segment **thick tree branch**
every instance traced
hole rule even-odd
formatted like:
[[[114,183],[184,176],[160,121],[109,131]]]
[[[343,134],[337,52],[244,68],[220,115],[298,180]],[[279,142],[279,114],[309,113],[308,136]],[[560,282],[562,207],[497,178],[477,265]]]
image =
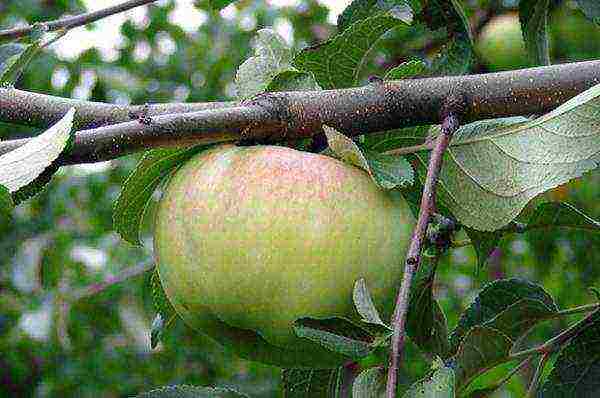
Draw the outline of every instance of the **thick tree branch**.
[[[237,103],[231,102],[187,103],[172,103],[137,105],[129,106],[71,99],[7,88],[0,88],[0,121],[42,128],[46,128],[60,120],[71,107],[75,107],[77,111],[75,122],[75,129],[90,129],[112,124],[130,121],[138,115],[143,114],[150,116],[165,114],[193,112],[234,106]]]
[[[79,15],[66,17],[58,20],[45,22],[28,26],[0,31],[0,41],[16,39],[27,35],[37,26],[42,25],[49,31],[53,31],[61,29],[69,29],[85,25],[107,17],[116,14],[127,11],[133,8],[155,2],[158,0],[130,0],[118,5],[93,12]]]
[[[409,126],[438,123],[438,114],[445,99],[451,94],[463,99],[465,108],[460,120],[467,122],[480,119],[547,112],[576,95],[600,82],[600,61],[583,62],[489,74],[380,82],[356,88],[318,91],[268,93],[245,103],[191,104],[187,106],[210,110],[153,117],[150,125],[134,121],[78,132],[73,151],[62,160],[63,164],[102,161],[151,147],[230,141],[242,139],[267,139],[274,142],[311,136],[320,131],[324,123],[351,135],[364,134]],[[48,96],[38,96],[15,90],[0,90],[0,121],[40,126],[45,126],[61,118],[71,105],[84,107],[81,115],[78,111],[76,118],[77,127],[108,123],[115,118],[120,121],[130,116],[131,108],[72,101]],[[0,141],[0,155],[24,144],[28,140]],[[149,113],[165,111],[169,107],[185,107],[185,105],[149,105]],[[30,101],[23,101],[24,97],[29,97]],[[136,108],[139,113],[144,108]]]
[[[393,318],[394,331],[391,343],[392,348],[390,358],[386,394],[386,398],[396,398],[396,393],[398,369],[404,345],[406,320],[409,306],[409,299],[412,280],[417,271],[420,264],[422,248],[426,235],[427,229],[435,204],[436,187],[442,164],[443,155],[448,146],[453,135],[459,126],[458,112],[454,103],[454,97],[452,97],[445,107],[447,106],[448,112],[444,112],[441,133],[437,138],[430,159],[422,196],[418,218],[406,256],[403,278],[396,302],[396,306]],[[458,107],[462,109],[463,103],[459,98]]]

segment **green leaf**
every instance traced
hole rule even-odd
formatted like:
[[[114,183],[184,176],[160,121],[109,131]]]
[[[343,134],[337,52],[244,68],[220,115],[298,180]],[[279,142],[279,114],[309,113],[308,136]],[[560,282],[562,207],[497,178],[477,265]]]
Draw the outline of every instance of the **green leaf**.
[[[4,76],[7,72],[10,67],[17,61],[19,55],[23,53],[27,49],[28,45],[17,43],[10,43],[6,44],[0,45],[0,76]]]
[[[512,278],[494,281],[485,286],[473,302],[462,314],[457,326],[450,337],[451,352],[456,352],[465,335],[475,326],[481,325],[500,328],[504,324],[502,334],[510,338],[516,338],[518,334],[523,335],[529,331],[522,328],[530,321],[536,322],[540,319],[535,314],[541,312],[552,313],[559,311],[553,299],[542,286],[528,281],[516,278]],[[521,320],[525,323],[516,328],[501,321],[516,316],[514,315],[526,317]],[[537,303],[545,307],[541,310]],[[503,313],[506,309],[508,312]]]
[[[403,157],[380,154],[374,151],[362,151],[358,145],[351,139],[332,128],[324,125],[323,128],[327,137],[329,146],[334,153],[342,160],[361,168],[369,173],[376,184],[383,189],[391,189],[408,186],[412,184],[414,180],[414,174],[411,165]]]
[[[360,373],[353,382],[352,393],[352,398],[381,398],[385,396],[386,382],[386,373],[384,369],[380,367],[374,367],[365,370]]]
[[[158,312],[153,321],[151,327],[151,348],[154,349],[162,339],[163,336],[173,323],[173,320],[178,316],[165,293],[160,280],[157,270],[155,269],[151,275],[150,286],[153,303],[156,311]]]
[[[501,239],[505,232],[498,231],[490,232],[480,231],[466,227],[465,231],[469,238],[475,250],[477,257],[477,271],[484,267],[487,260],[494,250],[498,246]]]
[[[600,25],[600,3],[596,0],[575,0],[581,10],[583,11],[587,18],[599,25]]]
[[[22,45],[21,44],[19,52],[17,45],[11,43],[0,46],[0,57],[0,85],[11,86],[15,83],[29,64],[38,53],[42,46],[42,40],[37,40],[30,44]],[[13,55],[6,56],[11,53]],[[6,57],[3,60],[2,56]]]
[[[414,1],[409,2],[405,0],[354,0],[339,16],[337,22],[338,32],[342,32],[355,23],[370,17],[379,12],[392,11],[396,15],[398,19],[405,21],[407,24],[411,24],[413,19],[413,8],[416,6],[420,8],[420,1]]]
[[[392,330],[391,328],[382,321],[378,311],[375,306],[365,281],[362,277],[355,283],[353,291],[353,301],[358,313],[362,318],[363,322],[382,326],[387,329]]]
[[[223,10],[221,9],[225,8],[231,4],[235,3],[236,0],[208,0],[209,5],[213,8],[219,10]]]
[[[419,60],[411,60],[402,63],[399,65],[387,71],[384,77],[384,80],[399,80],[403,79],[412,78],[416,76],[423,75],[427,72],[427,67],[423,61]]]
[[[372,350],[369,342],[373,339],[365,330],[360,328],[351,322],[343,318],[336,317],[324,319],[303,318],[296,320],[293,327],[297,336],[311,340],[330,350],[344,355],[354,359],[360,359],[370,354]]]
[[[43,133],[31,139],[27,143],[12,151],[0,156],[0,183],[13,194],[13,199],[16,204],[39,192],[58,168],[56,161],[62,153],[69,150],[73,139],[72,125],[75,112],[75,108],[71,108],[62,119]]]
[[[519,17],[526,47],[528,51],[531,60],[534,65],[550,65],[550,58],[548,36],[548,19],[550,0],[520,0],[519,5]]]
[[[156,310],[162,317],[165,320],[167,320],[176,313],[168,298],[165,293],[161,283],[159,275],[156,269],[152,273],[150,280],[151,296],[152,294],[153,303]]]
[[[589,324],[562,349],[547,380],[542,387],[537,396],[541,398],[576,397],[593,397],[600,396],[600,361],[600,312],[596,311]]]
[[[405,398],[455,398],[455,375],[452,369],[441,364],[439,368],[435,370],[431,376],[415,383],[409,388],[403,396]]]
[[[557,202],[544,203],[538,206],[533,214],[531,215],[527,224],[526,230],[541,228],[562,227],[600,232],[600,223],[569,204]]]
[[[382,35],[391,29],[400,26],[407,26],[406,22],[400,19],[399,20],[392,10],[381,12],[353,23],[341,33],[321,44],[303,49],[293,60],[293,66],[303,71],[312,72],[320,86],[325,89],[349,87],[357,84],[362,65],[366,56],[377,41]]]
[[[463,74],[469,71],[473,57],[473,43],[469,23],[462,6],[458,0],[429,0],[424,3],[423,9],[419,17],[430,29],[435,30],[442,28],[446,29],[448,36],[448,41],[443,49],[432,62],[432,70],[435,74],[444,75],[450,75]]]
[[[267,92],[286,91],[316,91],[321,89],[317,83],[314,77],[311,73],[294,70],[286,70],[276,75],[267,86],[266,90]]]
[[[455,358],[455,365],[456,385],[459,390],[468,385],[470,381],[480,374],[500,364],[510,360],[509,354],[514,342],[511,338],[500,331],[487,327],[479,326],[475,326],[467,333],[461,343]]]
[[[448,340],[448,333],[445,315],[433,297],[433,287],[435,276],[436,266],[428,258],[424,257],[416,276],[411,290],[407,320],[406,329],[408,335],[411,339],[421,350],[430,354],[436,354],[444,358],[449,347]]]
[[[463,126],[455,133],[451,146],[445,156],[438,187],[438,197],[451,211],[464,226],[483,231],[491,231],[499,229],[514,220],[531,199],[541,193],[553,188],[596,168],[600,160],[600,84],[573,98],[550,113],[530,121],[520,118],[512,118],[480,121]],[[425,168],[429,159],[424,153],[418,153],[414,156],[419,160],[420,168]]]
[[[459,37],[449,40],[433,60],[431,68],[433,74],[445,76],[454,75],[462,75],[468,73],[471,67],[474,54],[473,45],[471,41],[466,39],[463,35]]]
[[[284,398],[303,398],[307,397],[316,398],[341,398],[340,393],[343,377],[343,367],[333,369],[310,370],[298,369],[284,369],[282,373],[282,378],[284,390]]]
[[[282,72],[287,71],[295,71],[291,64],[292,58],[292,52],[281,37],[275,31],[268,29],[262,29],[257,32],[254,47],[254,55],[241,64],[237,71],[234,83],[235,83],[236,94],[238,99],[245,99],[253,97],[258,94],[265,92],[273,79]],[[274,86],[281,85],[281,76],[279,81]],[[305,74],[304,80],[308,79]]]
[[[181,149],[158,149],[147,151],[124,183],[120,194],[113,209],[113,224],[115,229],[125,241],[135,245],[141,245],[139,237],[139,231],[146,209],[155,190],[162,181],[174,170],[191,157],[206,147],[193,147]]]
[[[550,202],[539,205],[529,218],[524,230],[525,231],[544,228],[554,228],[559,227],[585,230],[587,231],[600,232],[600,223],[567,203],[555,202]],[[512,233],[512,230],[499,230],[492,232],[479,231],[469,228],[465,228],[465,231],[469,237],[477,254],[477,265],[478,269],[484,266],[491,253],[498,245],[503,236]]]
[[[12,198],[8,189],[0,184],[0,222],[4,223],[11,217],[13,208],[14,208],[14,204]]]
[[[248,396],[228,388],[220,388],[202,387],[186,385],[177,385],[175,386],[168,386],[146,392],[138,395],[137,398],[248,398]]]

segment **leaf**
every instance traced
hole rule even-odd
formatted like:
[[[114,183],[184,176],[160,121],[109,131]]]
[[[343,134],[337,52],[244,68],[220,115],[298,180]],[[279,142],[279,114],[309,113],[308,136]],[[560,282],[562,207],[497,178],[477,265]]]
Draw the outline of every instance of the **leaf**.
[[[289,69],[291,70],[286,70],[276,75],[267,86],[266,90],[267,92],[286,91],[314,91],[321,90],[314,77],[311,73],[298,71]]]
[[[40,39],[31,44],[23,45],[7,44],[0,46],[0,85],[11,86],[18,80],[22,73],[41,48],[42,44]]]
[[[386,373],[384,369],[380,367],[373,367],[363,371],[354,379],[352,390],[352,398],[379,398],[384,397],[386,386]]]
[[[245,99],[253,97],[258,94],[266,91],[268,86],[275,77],[282,72],[295,69],[291,66],[292,54],[290,48],[286,45],[284,41],[275,31],[268,29],[262,29],[257,32],[256,40],[254,46],[254,55],[241,64],[237,71],[234,82],[236,91],[236,95],[238,99]]]
[[[213,8],[219,10],[221,10],[232,4],[236,2],[236,0],[208,0],[209,5]]]
[[[202,387],[186,385],[177,385],[175,386],[168,386],[146,392],[138,395],[137,398],[248,398],[248,396],[228,388],[220,388]]]
[[[366,56],[377,41],[382,35],[391,29],[400,26],[407,26],[406,22],[397,18],[393,10],[380,12],[351,24],[347,29],[325,42],[312,47],[305,48],[294,58],[293,65],[300,70],[313,73],[320,87],[327,89],[349,87],[357,84],[360,71]]]
[[[455,398],[455,375],[453,369],[443,366],[434,371],[431,377],[419,381],[415,383],[407,390],[403,396],[405,398]]]
[[[411,165],[403,158],[399,156],[384,155],[373,151],[362,151],[358,145],[351,139],[332,128],[324,125],[323,128],[327,137],[328,143],[332,151],[341,159],[346,162],[361,168],[369,173],[376,184],[383,189],[392,189],[398,187],[404,187],[412,184],[414,180],[414,174]]]
[[[437,55],[433,60],[431,68],[433,74],[445,76],[456,75],[462,75],[468,73],[471,67],[474,52],[473,51],[473,43],[462,36],[460,37],[449,40],[442,50]]]
[[[378,311],[375,306],[365,281],[362,277],[361,279],[357,280],[354,286],[353,293],[353,301],[356,309],[364,322],[382,326],[390,330],[393,330],[382,321]]]
[[[157,314],[154,319],[151,326],[151,348],[154,349],[162,339],[165,333],[170,327],[177,316],[176,312],[165,293],[160,280],[157,270],[155,269],[151,275],[150,286],[153,303]]]
[[[600,312],[596,311],[589,324],[562,349],[547,380],[542,387],[537,396],[541,398],[570,397],[595,397],[600,395],[600,360]]]
[[[600,84],[573,98],[553,111],[539,118],[526,122],[524,118],[509,118],[475,122],[462,127],[457,131],[445,156],[438,186],[438,196],[463,225],[482,231],[494,231],[506,225],[515,218],[533,197],[596,168],[600,159]],[[416,156],[421,168],[426,167],[429,157],[420,152]]]
[[[343,398],[339,395],[342,384],[343,372],[342,367],[334,369],[311,370],[295,369],[284,369],[282,373],[282,378],[284,390],[284,398],[303,398],[307,397],[316,398]]]
[[[482,325],[497,327],[500,323],[493,321],[499,316],[508,317],[514,311],[522,310],[526,316],[526,308],[531,301],[540,302],[550,312],[555,313],[558,309],[553,299],[542,286],[522,279],[511,278],[493,281],[484,287],[475,300],[463,313],[460,318],[457,326],[450,337],[451,352],[456,352],[465,335],[475,326]],[[514,338],[516,337],[512,326],[507,329],[502,330],[503,335]],[[509,310],[509,314],[500,315],[516,303],[518,305]],[[524,335],[528,330],[518,330]],[[523,304],[528,304],[523,308],[519,307]]]
[[[302,318],[295,321],[293,329],[297,336],[308,339],[321,345],[331,351],[339,353],[354,359],[360,359],[370,354],[372,350],[370,346],[371,336],[365,331],[344,318],[335,317],[324,319]]]
[[[458,389],[465,387],[478,375],[502,363],[506,362],[510,359],[509,355],[514,341],[500,331],[487,327],[479,326],[475,326],[467,333],[461,343],[455,358],[455,365],[456,385]]]
[[[501,312],[493,318],[483,323],[484,326],[496,329],[502,332],[515,341],[526,335],[533,326],[542,321],[551,318],[557,312],[557,308],[550,308],[541,301],[527,298],[516,302]]]
[[[599,25],[600,25],[600,3],[596,0],[575,0],[581,10],[583,11],[587,18]]]
[[[533,214],[531,215],[527,224],[526,230],[541,228],[562,227],[600,232],[600,222],[593,219],[574,207],[567,203],[555,202],[544,203],[538,206]]]
[[[0,184],[0,222],[3,223],[10,219],[14,205],[12,198],[8,189]]]
[[[354,0],[338,17],[337,24],[338,32],[342,32],[355,23],[370,17],[374,14],[383,11],[391,11],[396,14],[397,18],[404,21],[408,24],[411,24],[413,19],[413,8],[420,5],[418,1],[412,1],[410,5],[407,0]]]
[[[544,228],[554,228],[558,227],[587,230],[588,231],[600,232],[600,222],[589,217],[581,211],[566,203],[556,202],[550,202],[539,205],[529,218],[523,231],[527,231]],[[477,254],[477,265],[479,270],[485,263],[493,251],[498,245],[503,236],[514,232],[511,230],[499,230],[492,232],[479,231],[469,228],[465,228],[465,231],[469,237],[474,247]]]
[[[58,168],[54,163],[62,153],[70,149],[70,145],[73,139],[72,125],[75,112],[75,108],[71,108],[62,119],[43,133],[31,139],[19,148],[0,156],[0,183],[12,193],[14,202],[18,203],[39,191],[48,181],[51,176]]]
[[[548,36],[548,19],[550,0],[520,0],[519,5],[519,16],[525,44],[531,60],[534,65],[550,65],[550,58]]]
[[[0,76],[4,76],[7,71],[16,61],[21,53],[23,53],[28,46],[24,44],[16,43],[9,43],[7,44],[0,45]]]
[[[150,280],[150,285],[152,298],[155,309],[162,316],[163,320],[168,320],[176,313],[168,298],[165,293],[161,283],[159,275],[156,269],[152,273]]]
[[[423,2],[423,9],[419,17],[430,29],[435,30],[442,28],[446,29],[448,36],[448,42],[444,48],[433,61],[431,69],[435,74],[442,75],[453,75],[466,73],[470,68],[471,62],[473,58],[473,43],[469,23],[462,6],[460,2],[456,0],[428,0]]]
[[[124,240],[134,245],[141,245],[139,237],[139,231],[146,209],[155,190],[158,186],[170,173],[195,154],[206,148],[205,146],[180,149],[158,149],[147,151],[124,183],[120,194],[113,209],[113,224],[115,229]]]
[[[465,231],[471,242],[475,250],[477,257],[477,271],[484,267],[487,260],[498,245],[505,232],[497,231],[490,232],[480,231],[466,227]]]
[[[398,80],[410,78],[421,75],[424,75],[427,70],[427,66],[420,60],[411,60],[402,63],[399,65],[387,71],[384,77],[384,80]]]
[[[406,328],[407,334],[416,345],[423,351],[430,354],[436,354],[444,357],[448,349],[448,331],[445,317],[439,305],[435,300],[433,296],[433,285],[435,276],[436,266],[425,257],[417,272],[410,296]]]

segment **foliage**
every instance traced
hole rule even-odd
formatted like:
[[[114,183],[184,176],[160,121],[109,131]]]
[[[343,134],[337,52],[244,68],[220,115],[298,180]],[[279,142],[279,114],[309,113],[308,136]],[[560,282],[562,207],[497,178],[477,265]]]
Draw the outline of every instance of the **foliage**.
[[[354,397],[380,397],[385,386],[391,324],[381,317],[363,280],[357,280],[352,298],[358,318],[297,319],[295,333],[354,359],[352,366],[322,370],[279,369],[241,360],[180,322],[164,294],[155,272],[113,282],[151,256],[151,227],[157,190],[175,169],[204,147],[156,149],[101,164],[60,167],[60,156],[72,149],[74,108],[47,131],[0,123],[0,137],[7,139],[35,136],[28,144],[0,157],[0,314],[0,396],[230,396],[271,397],[284,390],[286,397],[337,397],[350,386]],[[598,165],[600,152],[598,132],[600,86],[595,86],[545,115],[485,120],[461,126],[445,156],[437,197],[439,214],[463,228],[449,234],[445,247],[430,247],[412,288],[407,331],[410,338],[399,374],[399,392],[406,397],[474,396],[485,393],[524,396],[531,378],[523,372],[504,377],[539,344],[555,356],[543,375],[539,396],[590,396],[598,392],[597,311],[570,329],[570,314],[583,314],[596,309],[585,289],[599,284],[600,242]],[[124,103],[207,101],[236,98],[246,100],[269,91],[316,90],[386,83],[368,76],[385,76],[385,80],[494,71],[490,59],[473,53],[487,18],[517,12],[532,66],[597,58],[600,14],[596,0],[519,2],[418,0],[353,0],[332,27],[324,2],[306,0],[297,6],[275,7],[259,1],[204,1],[184,9],[176,1],[165,1],[122,19],[115,46],[68,53],[83,31],[47,33],[39,26],[21,41],[0,44],[0,81],[4,86],[87,100]],[[439,126],[425,126],[354,137],[324,126],[330,153],[367,171],[379,187],[403,194],[417,208],[430,152],[418,149],[401,156],[386,153],[428,143],[439,134]],[[11,0],[0,3],[0,28],[10,28],[22,21],[37,22],[83,12],[90,1],[66,0],[48,2]],[[195,13],[189,26],[176,19],[181,12]],[[280,36],[288,24],[293,34],[290,41]]]

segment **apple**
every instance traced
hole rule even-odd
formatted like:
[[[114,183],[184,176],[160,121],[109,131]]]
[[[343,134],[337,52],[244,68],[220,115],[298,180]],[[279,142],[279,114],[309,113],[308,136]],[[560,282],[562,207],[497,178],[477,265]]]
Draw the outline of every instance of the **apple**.
[[[512,13],[498,16],[491,19],[483,28],[476,43],[476,50],[481,58],[491,71],[509,70],[523,68],[529,65],[528,57],[523,38],[518,15]]]
[[[293,322],[303,317],[321,318],[340,317],[359,319],[351,298],[355,281],[364,278],[377,306],[385,317],[391,316],[396,292],[401,280],[404,256],[414,222],[405,201],[397,192],[392,193],[379,189],[365,171],[330,157],[277,146],[239,147],[226,144],[198,154],[176,171],[166,187],[157,209],[154,238],[155,256],[161,282],[167,296],[186,323],[216,340],[242,358],[283,367],[302,367],[329,368],[339,365],[348,359],[294,334]]]

